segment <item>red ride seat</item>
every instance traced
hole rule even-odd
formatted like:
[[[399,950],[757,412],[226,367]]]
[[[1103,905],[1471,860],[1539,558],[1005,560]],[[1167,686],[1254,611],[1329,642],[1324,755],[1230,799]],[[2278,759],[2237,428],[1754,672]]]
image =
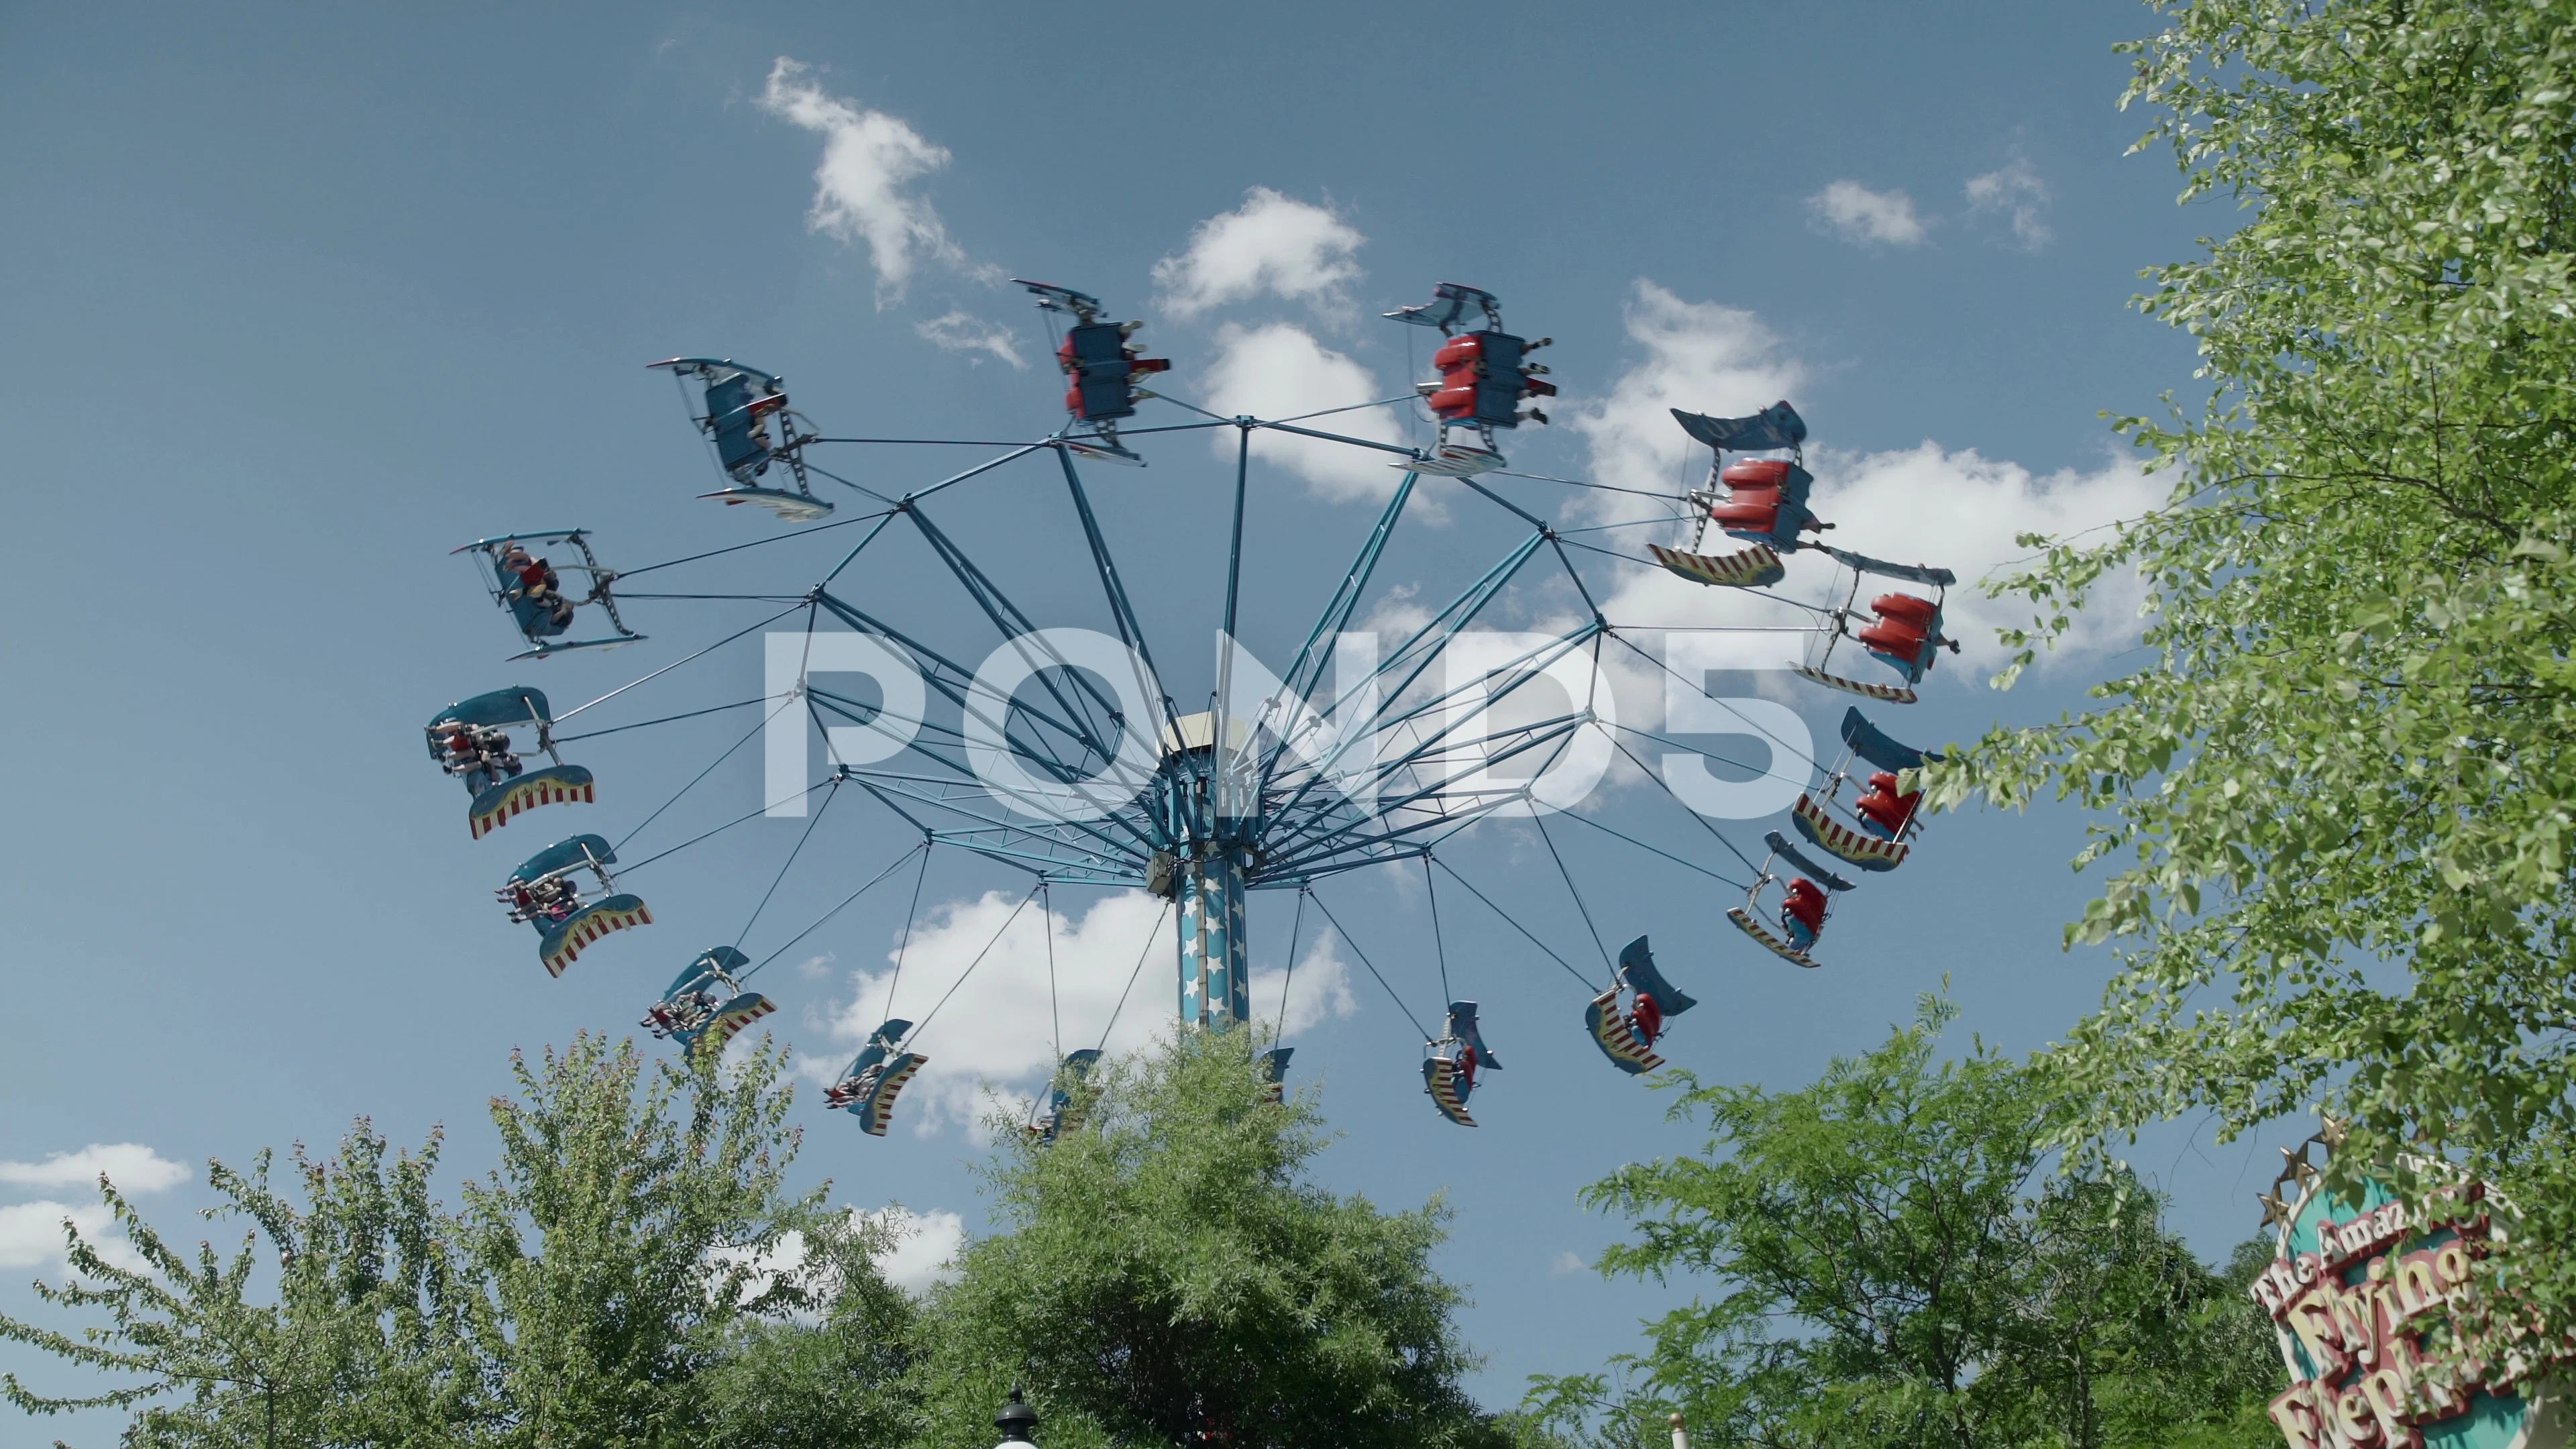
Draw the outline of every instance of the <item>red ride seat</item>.
[[[1660,1034],[1664,1013],[1651,994],[1641,991],[1636,994],[1635,1001],[1628,1015],[1631,1028],[1642,1046],[1651,1047]]]
[[[1928,631],[1922,627],[1903,620],[1883,620],[1859,631],[1856,636],[1862,644],[1873,650],[1907,660],[1918,659],[1929,640]]]
[[[1867,791],[1855,802],[1855,810],[1888,831],[1890,838],[1900,837],[1921,802],[1921,790],[1898,794],[1896,774],[1880,771],[1869,776]]]
[[[1820,930],[1826,914],[1826,898],[1821,888],[1807,879],[1799,878],[1792,881],[1787,888],[1783,904],[1783,910],[1812,931]]]
[[[1873,598],[1870,608],[1884,619],[1900,620],[1914,625],[1928,635],[1939,608],[1931,601],[1903,593],[1893,593]]]

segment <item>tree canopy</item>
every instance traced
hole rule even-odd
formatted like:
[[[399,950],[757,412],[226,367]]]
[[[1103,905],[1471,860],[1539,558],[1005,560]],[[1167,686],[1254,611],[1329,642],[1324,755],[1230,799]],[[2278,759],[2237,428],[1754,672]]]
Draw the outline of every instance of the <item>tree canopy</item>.
[[[2576,1321],[2576,976],[2569,972],[2576,721],[2576,277],[2576,2],[2549,0],[2156,0],[2165,28],[2139,45],[2129,100],[2155,113],[2144,143],[2171,147],[2191,199],[2233,197],[2249,210],[2243,227],[2156,271],[2143,309],[2194,337],[2207,394],[2162,422],[2123,420],[2176,484],[2171,504],[2102,538],[2061,540],[2001,587],[2036,606],[2032,624],[2012,637],[2025,663],[2126,570],[2145,580],[2145,665],[2096,689],[2094,705],[2047,727],[1998,730],[1930,779],[1934,801],[2071,799],[2098,822],[2078,865],[2107,872],[2070,939],[2115,947],[2118,964],[2102,1005],[2053,1056],[2092,1133],[2206,1107],[2228,1132],[2320,1107],[2353,1123],[2337,1172],[2484,1176],[2531,1216],[2486,1266],[2492,1302],[2523,1305],[2488,1327],[2556,1342]]]
[[[501,1164],[452,1211],[431,1196],[440,1140],[398,1155],[362,1119],[329,1160],[295,1152],[295,1188],[274,1185],[265,1153],[247,1174],[213,1164],[208,1181],[222,1201],[210,1215],[249,1223],[238,1251],[178,1252],[108,1184],[101,1185],[139,1265],[68,1228],[70,1282],[38,1286],[46,1301],[105,1322],[70,1333],[0,1317],[0,1334],[125,1381],[93,1395],[47,1396],[8,1376],[0,1392],[32,1414],[103,1405],[136,1408],[126,1442],[141,1447],[343,1444],[377,1446],[667,1446],[700,1443],[710,1425],[754,1420],[716,1373],[766,1326],[821,1309],[830,1324],[893,1292],[818,1205],[781,1192],[781,1173],[796,1147],[777,1055],[763,1047],[722,1072],[643,1063],[631,1044],[585,1035],[534,1064],[514,1061],[520,1095],[492,1100]],[[805,1260],[831,1273],[778,1271],[788,1233],[823,1247]]]
[[[1452,1320],[1462,1296],[1428,1266],[1443,1236],[1441,1204],[1392,1213],[1314,1185],[1307,1170],[1328,1139],[1310,1094],[1270,1104],[1245,1032],[1187,1033],[1143,1058],[1104,1063],[1081,1088],[1074,1108],[1082,1126],[1041,1147],[1001,1120],[1010,1139],[986,1170],[999,1222],[959,1258],[956,1278],[928,1304],[925,1394],[931,1446],[984,1449],[994,1408],[1017,1382],[1044,1417],[1048,1448],[1219,1442],[1241,1449],[1444,1445],[1496,1438],[1457,1380],[1473,1364]]]
[[[2044,1173],[2047,1091],[2025,1067],[1982,1051],[1949,1063],[1934,1060],[1947,1003],[1928,998],[1920,1019],[1865,1055],[1836,1059],[1818,1082],[1794,1091],[1707,1085],[1675,1072],[1675,1119],[1707,1122],[1703,1151],[1626,1167],[1587,1190],[1590,1204],[1628,1218],[1634,1236],[1603,1254],[1601,1270],[1675,1286],[1715,1285],[1649,1325],[1647,1350],[1615,1359],[1610,1374],[1539,1380],[1530,1404],[1542,1432],[1586,1434],[1618,1446],[1657,1444],[1667,1410],[1684,1413],[1699,1444],[1809,1449],[1848,1445],[2036,1446],[2261,1445],[2274,1436],[2261,1411],[2280,1369],[2259,1310],[2158,1224],[2158,1199],[2126,1174],[2079,1180]]]

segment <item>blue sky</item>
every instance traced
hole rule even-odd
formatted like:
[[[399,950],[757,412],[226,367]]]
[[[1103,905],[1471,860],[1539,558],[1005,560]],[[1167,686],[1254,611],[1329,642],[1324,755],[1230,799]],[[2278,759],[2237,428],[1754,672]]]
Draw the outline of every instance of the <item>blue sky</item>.
[[[2114,109],[2142,8],[2030,4],[1955,10],[1810,5],[1557,8],[876,6],[445,8],[435,15],[276,6],[251,14],[15,8],[0,23],[0,311],[11,525],[0,538],[15,828],[0,847],[0,897],[37,1021],[0,1068],[0,1272],[50,1271],[47,1225],[105,1161],[171,1223],[201,1195],[163,1166],[335,1138],[361,1113],[401,1141],[447,1125],[451,1163],[479,1169],[507,1052],[629,1022],[680,961],[734,932],[802,825],[760,820],[638,880],[664,924],[605,943],[553,982],[485,893],[560,818],[473,842],[413,732],[443,702],[520,680],[584,700],[754,620],[744,604],[636,603],[645,646],[527,666],[452,546],[509,527],[587,525],[620,567],[761,537],[776,525],[695,500],[715,479],[652,358],[727,353],[786,374],[798,406],[834,433],[1025,437],[1060,419],[1035,315],[1001,277],[1039,276],[1097,293],[1175,364],[1170,391],[1230,410],[1409,381],[1406,336],[1373,316],[1455,278],[1496,290],[1518,331],[1553,334],[1558,423],[1511,439],[1516,467],[1657,488],[1680,476],[1664,405],[1730,413],[1794,397],[1839,541],[1984,572],[2023,530],[2089,526],[2149,496],[2100,419],[2190,388],[2185,341],[2125,310],[2137,276],[2233,214],[2175,208],[2168,164],[2122,153],[2144,123]],[[1657,1294],[1563,1270],[1613,1235],[1573,1194],[1619,1162],[1697,1145],[1579,1038],[1580,990],[1467,902],[1443,895],[1451,968],[1502,1058],[1467,1133],[1437,1120],[1417,1090],[1417,1034],[1339,945],[1313,956],[1296,1067],[1346,1137],[1324,1160],[1330,1181],[1393,1205],[1447,1192],[1489,1402],[1626,1346]],[[2050,812],[1941,820],[1917,858],[1837,915],[1828,970],[1796,973],[1724,927],[1725,890],[1588,845],[1572,863],[1614,938],[1649,930],[1668,969],[1714,1007],[1677,1024],[1669,1055],[1706,1076],[1789,1086],[1877,1038],[1947,975],[1969,1033],[2012,1051],[2047,1042],[2099,994],[2102,959],[2056,946],[2085,892],[2065,868],[2082,822]],[[806,1102],[803,1170],[849,1201],[980,1219],[963,1110],[978,1063],[1006,1077],[1044,1051],[1000,968],[949,1024],[953,1077],[882,1141]],[[1246,639],[1275,664],[1367,526],[1391,471],[1284,452],[1259,463]],[[1215,614],[1205,542],[1229,478],[1186,434],[1097,486],[1148,625],[1194,662]],[[880,891],[769,972],[778,1032],[818,1067],[848,1054],[902,914]],[[1983,687],[1997,653],[1981,632],[1893,730],[1926,744],[2053,714],[2119,661],[2118,620],[2006,696]],[[943,512],[1050,623],[1083,623],[1085,573],[1036,491],[1004,480]],[[593,745],[604,801],[584,824],[620,834],[748,726],[724,717]],[[2139,1153],[2211,1254],[2252,1229],[2253,1143],[2219,1149],[2176,1129]],[[1438,994],[1417,880],[1345,881],[1326,898],[1419,1014]],[[1098,982],[1135,959],[1136,907],[1060,894],[1068,1045],[1101,1028]],[[761,929],[804,922],[907,842],[855,807],[827,820]],[[1456,857],[1569,950],[1586,937],[1527,827],[1493,826]],[[922,974],[939,980],[941,941],[981,941],[1017,894],[1000,873],[943,857],[930,874]],[[1504,535],[1461,504],[1410,533],[1397,578],[1429,599],[1492,557]],[[758,694],[757,654],[731,653],[652,688],[671,711]],[[758,802],[748,751],[672,818],[716,821]],[[833,461],[889,488],[937,477],[938,458],[846,451]],[[1711,604],[1635,582],[1621,623],[1694,623]],[[779,549],[712,575],[796,591],[820,569]],[[1256,898],[1256,967],[1285,959],[1291,898]],[[861,573],[890,605],[942,608],[893,562]],[[1154,958],[1126,1011],[1170,1009],[1169,963]],[[1582,498],[1520,485],[1571,523],[1613,521]],[[1846,700],[1787,694],[1823,736]]]

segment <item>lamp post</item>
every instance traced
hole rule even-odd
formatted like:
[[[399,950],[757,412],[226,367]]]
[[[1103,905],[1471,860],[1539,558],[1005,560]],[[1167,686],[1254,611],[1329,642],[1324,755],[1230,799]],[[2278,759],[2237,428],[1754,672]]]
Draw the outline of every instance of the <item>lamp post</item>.
[[[1016,1385],[1011,1388],[1009,1400],[993,1421],[1003,1436],[997,1449],[1011,1449],[1032,1444],[1032,1433],[1038,1422],[1038,1415],[1024,1402],[1021,1389]]]

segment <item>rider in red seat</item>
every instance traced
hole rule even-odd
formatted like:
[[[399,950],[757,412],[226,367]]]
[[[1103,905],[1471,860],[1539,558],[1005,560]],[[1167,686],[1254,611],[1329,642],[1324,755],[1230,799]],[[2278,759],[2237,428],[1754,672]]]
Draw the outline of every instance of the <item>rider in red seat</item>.
[[[1786,889],[1781,907],[1781,922],[1796,949],[1803,951],[1813,944],[1821,930],[1826,915],[1826,900],[1823,890],[1813,882],[1802,877],[1792,880]]]
[[[1921,802],[1920,790],[1898,794],[1898,777],[1892,772],[1877,772],[1868,777],[1868,790],[1857,799],[1854,807],[1867,827],[1884,838],[1892,840],[1900,839]]]
[[[1661,1006],[1649,992],[1638,991],[1628,1017],[1630,1025],[1641,1046],[1650,1047],[1660,1035],[1664,1017]]]

